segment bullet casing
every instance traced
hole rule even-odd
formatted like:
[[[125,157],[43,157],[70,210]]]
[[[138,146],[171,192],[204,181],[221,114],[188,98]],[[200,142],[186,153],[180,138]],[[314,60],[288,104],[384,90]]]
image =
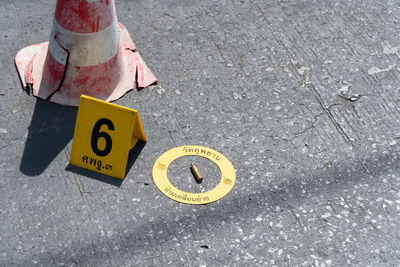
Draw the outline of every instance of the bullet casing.
[[[192,163],[190,168],[193,175],[197,183],[202,183],[203,179],[203,178],[200,173],[197,167],[193,164]]]

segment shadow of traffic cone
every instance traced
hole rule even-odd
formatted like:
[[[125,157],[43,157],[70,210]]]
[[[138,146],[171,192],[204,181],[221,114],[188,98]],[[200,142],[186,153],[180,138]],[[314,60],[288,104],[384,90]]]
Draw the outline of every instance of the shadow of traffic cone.
[[[83,94],[107,101],[114,101],[136,86],[141,87],[146,87],[158,81],[136,50],[135,46],[126,28],[117,22],[114,0],[57,0],[55,14],[49,42],[42,43],[26,47],[20,50],[15,57],[15,62],[24,88],[32,88],[34,95],[62,105],[78,106],[80,95]]]

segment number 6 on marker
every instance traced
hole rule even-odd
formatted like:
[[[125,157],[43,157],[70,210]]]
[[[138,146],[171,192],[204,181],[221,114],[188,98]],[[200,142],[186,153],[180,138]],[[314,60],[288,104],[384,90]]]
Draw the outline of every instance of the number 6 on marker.
[[[77,166],[91,170],[117,178],[124,179],[129,150],[136,144],[138,140],[147,141],[143,129],[138,112],[134,110],[90,97],[82,95],[80,101],[75,128],[70,158],[70,163]]]
[[[107,155],[111,152],[112,146],[112,140],[110,136],[110,135],[105,132],[99,132],[102,125],[107,125],[109,130],[114,130],[114,124],[109,119],[103,118],[99,120],[98,120],[94,126],[93,129],[91,137],[91,145],[93,152],[99,156],[103,157]],[[106,143],[104,148],[105,149],[101,150],[98,148],[98,142],[99,138],[104,138]]]

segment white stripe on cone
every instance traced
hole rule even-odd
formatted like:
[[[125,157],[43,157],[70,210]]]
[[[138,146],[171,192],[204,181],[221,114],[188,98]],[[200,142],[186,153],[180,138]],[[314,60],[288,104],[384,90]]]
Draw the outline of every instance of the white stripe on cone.
[[[119,43],[118,32],[118,23],[115,19],[112,24],[102,31],[90,33],[77,33],[69,31],[59,25],[55,19],[54,19],[51,33],[49,49],[54,58],[61,64],[65,64],[64,53],[57,48],[60,46],[69,52],[69,63],[78,66],[93,66],[107,62],[115,56],[117,52]],[[59,45],[51,45],[56,41]]]

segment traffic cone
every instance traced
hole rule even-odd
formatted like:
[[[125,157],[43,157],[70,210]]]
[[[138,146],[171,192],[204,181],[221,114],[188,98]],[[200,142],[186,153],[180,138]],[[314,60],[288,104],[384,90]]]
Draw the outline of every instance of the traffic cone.
[[[121,24],[117,22],[114,0],[57,0],[55,14],[49,42],[42,43],[26,47],[20,50],[15,57],[15,62],[24,88],[31,88],[35,96],[63,105],[78,106],[80,95],[83,94],[107,101],[116,100],[135,87],[146,87],[156,82],[156,78],[147,66],[138,52],[126,28]]]

